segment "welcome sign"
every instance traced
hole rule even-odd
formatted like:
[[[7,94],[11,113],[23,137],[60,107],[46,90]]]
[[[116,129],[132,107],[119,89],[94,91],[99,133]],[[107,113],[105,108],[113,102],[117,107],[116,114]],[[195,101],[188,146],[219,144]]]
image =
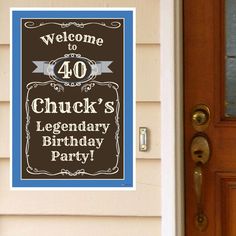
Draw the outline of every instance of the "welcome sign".
[[[104,187],[109,188],[113,187],[125,189],[134,187],[133,151],[134,143],[133,137],[134,97],[134,22],[134,11],[129,9],[91,10],[62,11],[58,10],[18,10],[12,11],[12,110],[12,187],[19,187]]]

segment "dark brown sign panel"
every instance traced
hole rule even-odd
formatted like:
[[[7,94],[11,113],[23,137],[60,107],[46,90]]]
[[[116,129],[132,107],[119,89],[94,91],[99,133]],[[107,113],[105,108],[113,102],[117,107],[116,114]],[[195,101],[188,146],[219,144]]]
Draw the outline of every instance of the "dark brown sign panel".
[[[13,155],[13,187],[133,187],[133,42],[133,11],[125,11],[13,11],[13,53],[12,57],[13,65],[13,108],[12,112],[13,124],[13,137],[12,141]]]

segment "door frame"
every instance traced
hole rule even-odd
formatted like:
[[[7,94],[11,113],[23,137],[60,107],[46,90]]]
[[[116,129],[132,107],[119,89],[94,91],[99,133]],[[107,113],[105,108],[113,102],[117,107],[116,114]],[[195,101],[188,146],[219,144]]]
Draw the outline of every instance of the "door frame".
[[[182,9],[182,4],[183,0],[160,0],[160,41],[161,47],[160,54],[161,62],[160,64],[161,100],[161,165],[162,169],[161,174],[161,212],[162,224],[161,235],[176,236],[184,236],[184,226],[185,222],[184,217],[184,169],[183,134],[183,59],[182,60],[183,55],[182,36],[183,32]]]

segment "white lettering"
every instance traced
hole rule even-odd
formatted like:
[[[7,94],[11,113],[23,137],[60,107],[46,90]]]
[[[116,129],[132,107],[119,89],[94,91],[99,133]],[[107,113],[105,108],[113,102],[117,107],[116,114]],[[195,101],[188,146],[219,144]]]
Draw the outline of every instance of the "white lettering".
[[[51,34],[50,34],[43,36],[40,37],[47,46],[49,43],[49,41],[52,45],[54,41],[54,37],[55,33]]]
[[[43,112],[43,108],[42,107],[40,111],[36,109],[38,108],[38,106],[37,102],[40,102],[38,103],[43,104],[44,103],[43,99],[39,98],[35,98],[37,99],[34,99],[31,105],[32,109],[35,113],[42,113]]]
[[[46,45],[53,44],[55,38],[55,41],[59,43],[64,42],[74,42],[74,41],[78,42],[82,42],[92,44],[99,46],[102,46],[104,42],[105,41],[101,38],[97,38],[95,37],[96,36],[84,34],[86,35],[78,34],[72,34],[74,33],[67,34],[67,32],[65,31],[61,33],[63,34],[57,34],[55,37],[55,33],[45,35],[40,37],[40,38]]]

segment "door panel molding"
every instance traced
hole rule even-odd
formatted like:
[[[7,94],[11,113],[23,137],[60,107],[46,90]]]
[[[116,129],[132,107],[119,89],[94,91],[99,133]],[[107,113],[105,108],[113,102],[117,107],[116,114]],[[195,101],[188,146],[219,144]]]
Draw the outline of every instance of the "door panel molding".
[[[236,234],[236,230],[235,221],[234,219],[236,214],[236,204],[232,204],[233,198],[235,203],[236,193],[236,173],[234,172],[217,172],[216,175],[216,193],[217,191],[216,198],[216,226],[217,232],[216,230],[217,236],[225,235],[229,236],[233,236]]]

